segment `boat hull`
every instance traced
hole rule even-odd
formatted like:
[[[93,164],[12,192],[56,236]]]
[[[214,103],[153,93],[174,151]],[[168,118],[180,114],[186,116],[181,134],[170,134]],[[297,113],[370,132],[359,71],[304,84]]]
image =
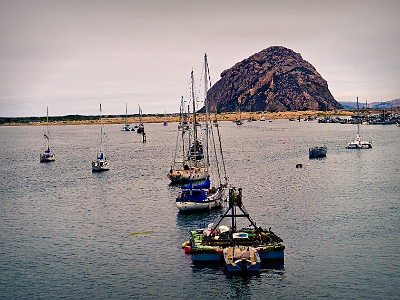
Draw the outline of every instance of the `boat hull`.
[[[309,158],[321,158],[326,157],[326,153],[327,151],[326,147],[314,147],[309,149]]]
[[[209,262],[213,261],[215,262],[223,260],[222,250],[218,247],[215,247],[214,252],[211,252],[211,250],[198,250],[198,249],[190,251],[192,261],[195,262]],[[283,261],[284,259],[284,249],[277,249],[275,250],[259,250],[258,253],[260,258],[262,262],[275,261]],[[221,251],[221,252],[217,252],[217,251]]]
[[[44,154],[40,154],[40,162],[43,163],[55,161],[55,155],[51,153],[46,153]]]
[[[110,167],[110,163],[106,160],[100,160],[99,158],[99,160],[92,162],[92,172],[99,172],[108,171]]]
[[[226,200],[225,191],[225,189],[219,189],[215,192],[209,194],[206,199],[202,200],[203,199],[195,200],[184,200],[180,197],[177,198],[176,202],[177,208],[181,211],[189,212],[190,211],[209,210],[222,207],[224,200]]]
[[[195,167],[197,168],[188,169],[182,168],[175,170],[171,170],[167,175],[168,178],[174,183],[178,183],[189,182],[190,180],[195,181],[203,180],[207,178],[208,174],[207,169],[206,167]]]
[[[260,257],[255,248],[246,246],[237,246],[233,247],[224,248],[223,253],[224,260],[226,264],[227,270],[232,273],[241,273],[256,272],[260,270],[261,265],[261,261]]]
[[[356,142],[352,142],[348,143],[347,147],[345,148],[350,149],[372,149],[372,144],[370,142],[360,141],[362,142],[354,141]]]

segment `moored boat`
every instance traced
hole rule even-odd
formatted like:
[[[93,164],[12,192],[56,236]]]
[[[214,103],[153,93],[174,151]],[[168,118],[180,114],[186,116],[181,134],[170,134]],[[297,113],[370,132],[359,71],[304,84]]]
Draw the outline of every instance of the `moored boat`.
[[[127,102],[126,105],[126,109],[125,120],[124,120],[125,122],[123,128],[122,127],[121,131],[135,131],[135,130],[131,125],[127,123]]]
[[[355,139],[347,143],[346,149],[371,149],[372,147],[372,141],[368,141],[364,140],[360,137],[360,120],[358,117],[359,113],[358,96],[357,99],[357,134]]]
[[[44,135],[45,143],[45,147],[43,151],[40,155],[40,163],[49,162],[55,161],[55,156],[53,152],[51,151],[50,146],[50,135],[48,119],[48,106],[47,108],[47,113],[46,122],[47,130],[45,134]]]
[[[196,110],[194,92],[194,81],[193,70],[191,73],[191,94],[193,110],[192,117],[192,127],[189,127],[189,122],[190,114],[185,112],[184,101],[182,96],[180,108],[180,121],[178,127],[178,132],[174,157],[171,164],[170,171],[166,174],[172,183],[186,183],[190,181],[198,181],[205,180],[208,175],[208,169],[204,161],[204,156],[203,145],[199,140],[197,131],[198,129],[196,117]]]
[[[214,123],[215,126],[212,126],[209,121],[209,115],[207,99],[207,82],[207,76],[205,76],[205,82],[204,93],[205,99],[204,103],[206,112],[205,136],[205,143],[204,147],[198,140],[197,134],[195,113],[194,112],[193,127],[193,141],[191,144],[189,152],[189,160],[193,160],[195,163],[199,160],[205,160],[204,164],[206,173],[206,181],[197,185],[193,183],[193,179],[190,180],[188,185],[182,186],[179,195],[176,199],[176,204],[180,212],[191,211],[196,211],[200,210],[218,208],[222,206],[226,199],[227,179],[223,157],[218,123]],[[211,186],[210,172],[213,167],[217,170],[217,174],[215,174],[214,182],[218,180],[218,185]],[[215,134],[213,133],[214,127],[217,131],[219,140],[219,149],[216,146],[216,141],[214,141]],[[208,67],[206,54],[204,57],[204,64],[205,74],[207,74]],[[215,153],[214,163],[210,165],[210,152]],[[214,147],[213,151],[209,151],[209,146]],[[193,100],[193,109],[195,112],[195,103]],[[192,85],[193,87],[193,70],[192,72]],[[223,179],[221,177],[223,172],[225,175]],[[219,155],[217,155],[218,151],[219,150]],[[194,90],[192,87],[192,93]],[[223,167],[223,170],[219,169]],[[194,95],[192,97],[194,100]]]
[[[225,212],[216,223],[211,223],[205,228],[195,229],[191,231],[191,235],[189,240],[182,244],[185,253],[190,254],[193,262],[221,261],[223,258],[223,252],[225,248],[236,246],[251,246],[255,248],[262,262],[274,261],[275,260],[282,261],[284,258],[284,251],[285,247],[281,238],[272,232],[271,228],[267,229],[262,228],[256,225],[245,208],[242,202],[242,190],[240,187],[237,193],[235,188],[231,187],[229,191],[229,206]],[[244,219],[249,221],[251,225],[247,227],[243,227],[239,229],[237,219]],[[236,233],[243,238],[233,240]],[[228,224],[222,224],[223,220],[228,220]],[[237,210],[241,211],[238,214]]]
[[[327,147],[325,146],[314,146],[316,147],[309,148],[309,158],[321,158],[326,157],[327,149]]]
[[[110,166],[110,163],[104,153],[104,142],[105,136],[104,127],[102,121],[102,112],[101,103],[100,106],[100,118],[101,122],[100,137],[100,146],[99,151],[97,155],[96,160],[92,161],[92,172],[100,172],[109,170]]]
[[[245,274],[251,272],[256,272],[260,270],[261,264],[261,259],[257,251],[254,247],[250,246],[232,246],[224,249],[223,254],[224,260],[226,264],[227,270],[232,273],[241,273]]]

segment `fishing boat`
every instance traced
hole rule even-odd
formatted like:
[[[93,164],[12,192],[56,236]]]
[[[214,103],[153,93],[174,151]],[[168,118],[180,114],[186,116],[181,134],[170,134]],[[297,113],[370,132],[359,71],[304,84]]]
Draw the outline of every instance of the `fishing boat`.
[[[126,110],[125,119],[125,123],[122,129],[120,130],[123,131],[135,131],[135,130],[131,125],[127,123],[127,102],[126,104]]]
[[[101,125],[100,132],[100,146],[99,151],[97,155],[96,160],[92,162],[92,172],[100,172],[109,170],[110,164],[110,163],[104,153],[104,141],[105,137],[104,126],[102,120],[102,112],[101,103],[100,106],[100,121]]]
[[[206,228],[193,229],[190,233],[190,239],[182,244],[185,253],[190,254],[193,262],[200,262],[219,261],[223,260],[223,253],[225,248],[237,246],[254,247],[258,254],[262,262],[276,261],[283,261],[285,247],[281,238],[271,231],[271,226],[269,229],[261,228],[254,222],[245,208],[242,199],[242,190],[240,187],[237,192],[235,187],[229,188],[229,206],[221,216],[217,222],[210,223]],[[249,221],[251,225],[244,227],[239,227],[238,219]]]
[[[357,98],[357,134],[355,139],[347,143],[347,149],[371,149],[372,147],[372,141],[368,141],[361,139],[360,134],[360,126],[359,113],[358,96]]]
[[[326,157],[327,149],[327,147],[325,146],[317,146],[309,148],[309,158],[321,158]]]
[[[260,270],[261,264],[261,260],[259,255],[257,251],[254,247],[250,246],[243,246],[240,245],[228,247],[223,250],[223,254],[224,260],[226,264],[227,270],[232,273],[240,273],[245,274],[251,272],[256,272]],[[247,238],[247,233],[237,233],[233,235],[235,241],[235,235],[241,236],[239,235],[245,236],[242,238]]]
[[[182,187],[178,197],[176,199],[176,204],[180,212],[196,211],[200,210],[218,208],[222,206],[226,199],[227,179],[222,151],[221,142],[218,123],[214,123],[212,127],[209,120],[209,111],[207,98],[208,84],[207,76],[208,68],[207,57],[205,54],[204,59],[204,82],[204,104],[206,112],[205,136],[205,148],[201,147],[202,152],[201,159],[204,157],[206,169],[206,178],[205,182],[195,185],[191,179],[188,184]],[[199,158],[200,151],[200,147],[197,143],[196,127],[196,118],[193,121],[193,126],[195,135],[193,136],[194,140],[191,147],[189,158],[195,161]],[[217,174],[215,174],[214,182],[218,179],[218,185],[215,186],[211,186],[210,173],[210,168],[215,167]],[[214,127],[218,133],[219,143],[219,148],[218,150],[214,138]],[[210,152],[215,154],[213,166],[211,166]],[[223,167],[223,171],[224,177],[222,178],[220,167]],[[209,150],[209,146],[214,148]],[[192,79],[193,77],[193,70],[192,72]],[[219,155],[217,155],[219,149]]]
[[[144,133],[144,125],[142,119],[142,110],[139,104],[139,123],[136,128],[136,132],[141,134]]]
[[[191,127],[189,125],[190,114],[189,107],[186,114],[183,96],[181,99],[180,112],[180,121],[178,127],[178,133],[176,143],[175,151],[170,170],[167,174],[172,183],[186,183],[190,181],[196,181],[205,180],[208,175],[208,168],[203,159],[204,157],[203,145],[199,139],[197,129],[198,131],[196,111],[194,92],[194,76],[192,70],[191,75],[191,96],[193,109]]]
[[[47,108],[46,127],[47,129],[45,134],[44,132],[45,145],[44,149],[40,155],[40,162],[50,162],[55,161],[55,156],[53,152],[51,152],[50,145],[50,134],[49,130],[48,113],[48,106]]]

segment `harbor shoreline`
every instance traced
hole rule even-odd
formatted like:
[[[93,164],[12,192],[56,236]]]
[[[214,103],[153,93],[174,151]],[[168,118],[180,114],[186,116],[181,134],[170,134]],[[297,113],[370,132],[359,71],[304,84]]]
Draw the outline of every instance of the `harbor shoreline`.
[[[241,112],[241,120],[246,120],[250,118],[254,121],[259,121],[262,116],[263,116],[265,120],[284,119],[295,119],[313,117],[321,118],[325,116],[330,117],[341,117],[354,115],[354,111],[350,110],[328,111],[306,110],[308,111],[296,111],[274,112]],[[170,123],[179,122],[180,118],[178,113],[164,115],[162,114],[157,114],[141,115],[142,123],[161,123],[165,122]],[[73,120],[63,120],[51,121],[49,116],[49,125],[82,125],[99,124],[101,119],[95,119],[91,115],[89,119]],[[19,118],[26,121],[19,121],[7,122],[0,124],[0,126],[27,126],[43,125],[46,123],[42,121],[29,121],[29,117]],[[238,113],[221,113],[211,116],[212,121],[216,119],[219,121],[233,121],[240,118],[239,117]],[[103,116],[103,124],[124,124],[125,122],[125,117],[121,116]],[[136,124],[140,123],[140,119],[139,115],[127,116],[126,123],[132,124]],[[205,114],[199,113],[196,118],[200,121],[205,121]],[[13,120],[17,118],[9,118]]]

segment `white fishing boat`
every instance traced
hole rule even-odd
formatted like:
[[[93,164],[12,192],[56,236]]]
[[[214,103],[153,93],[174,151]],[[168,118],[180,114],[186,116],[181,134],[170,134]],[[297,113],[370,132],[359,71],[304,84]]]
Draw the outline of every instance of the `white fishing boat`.
[[[371,149],[372,147],[372,141],[368,141],[364,140],[360,137],[360,126],[359,113],[358,96],[357,98],[357,134],[355,139],[347,143],[347,149]]]
[[[215,123],[212,127],[209,121],[209,116],[207,96],[208,86],[208,68],[207,57],[205,54],[204,59],[204,86],[204,104],[206,112],[206,117],[205,132],[206,134],[204,154],[207,175],[205,182],[197,185],[193,184],[193,180],[190,180],[188,185],[182,186],[179,196],[176,199],[176,204],[180,212],[189,211],[195,211],[207,209],[211,209],[221,207],[226,199],[227,179],[222,152],[221,142],[218,123]],[[196,161],[199,153],[199,148],[195,142],[191,145],[195,148],[190,150],[190,157]],[[210,168],[215,168],[217,171],[215,176],[218,176],[218,181],[217,178],[212,178],[214,182],[218,182],[216,186],[211,186],[210,173]],[[214,127],[217,131],[219,140],[219,148],[218,150],[213,137],[217,135],[213,133]],[[215,154],[213,165],[210,164],[210,152]],[[220,167],[223,167],[223,174],[226,175],[222,178]],[[196,128],[196,121],[194,118],[193,123],[194,128]],[[197,141],[197,136],[194,134],[194,141]],[[213,151],[209,151],[209,146],[213,147]],[[219,155],[217,156],[218,151],[219,149]]]
[[[244,274],[252,272],[259,272],[261,265],[261,260],[259,255],[257,251],[254,247],[250,246],[235,245],[235,246],[228,247],[223,250],[223,254],[224,260],[226,264],[227,270],[232,273],[240,273]],[[242,238],[248,238],[246,233],[235,233],[233,238],[236,239],[235,235],[240,236],[238,235],[246,236]]]
[[[45,134],[44,132],[45,145],[44,149],[40,155],[40,162],[50,162],[55,161],[55,156],[53,152],[51,151],[50,146],[50,135],[48,117],[48,106],[47,108],[46,127],[47,129]]]
[[[122,127],[121,131],[135,131],[135,130],[131,125],[127,123],[127,104],[126,102],[126,107],[125,122],[123,128]]]
[[[102,112],[101,103],[100,105],[100,121],[101,125],[100,134],[100,147],[95,161],[92,162],[92,172],[100,172],[109,170],[110,167],[110,163],[104,153],[104,147],[106,135],[104,131],[104,126],[102,120]]]

